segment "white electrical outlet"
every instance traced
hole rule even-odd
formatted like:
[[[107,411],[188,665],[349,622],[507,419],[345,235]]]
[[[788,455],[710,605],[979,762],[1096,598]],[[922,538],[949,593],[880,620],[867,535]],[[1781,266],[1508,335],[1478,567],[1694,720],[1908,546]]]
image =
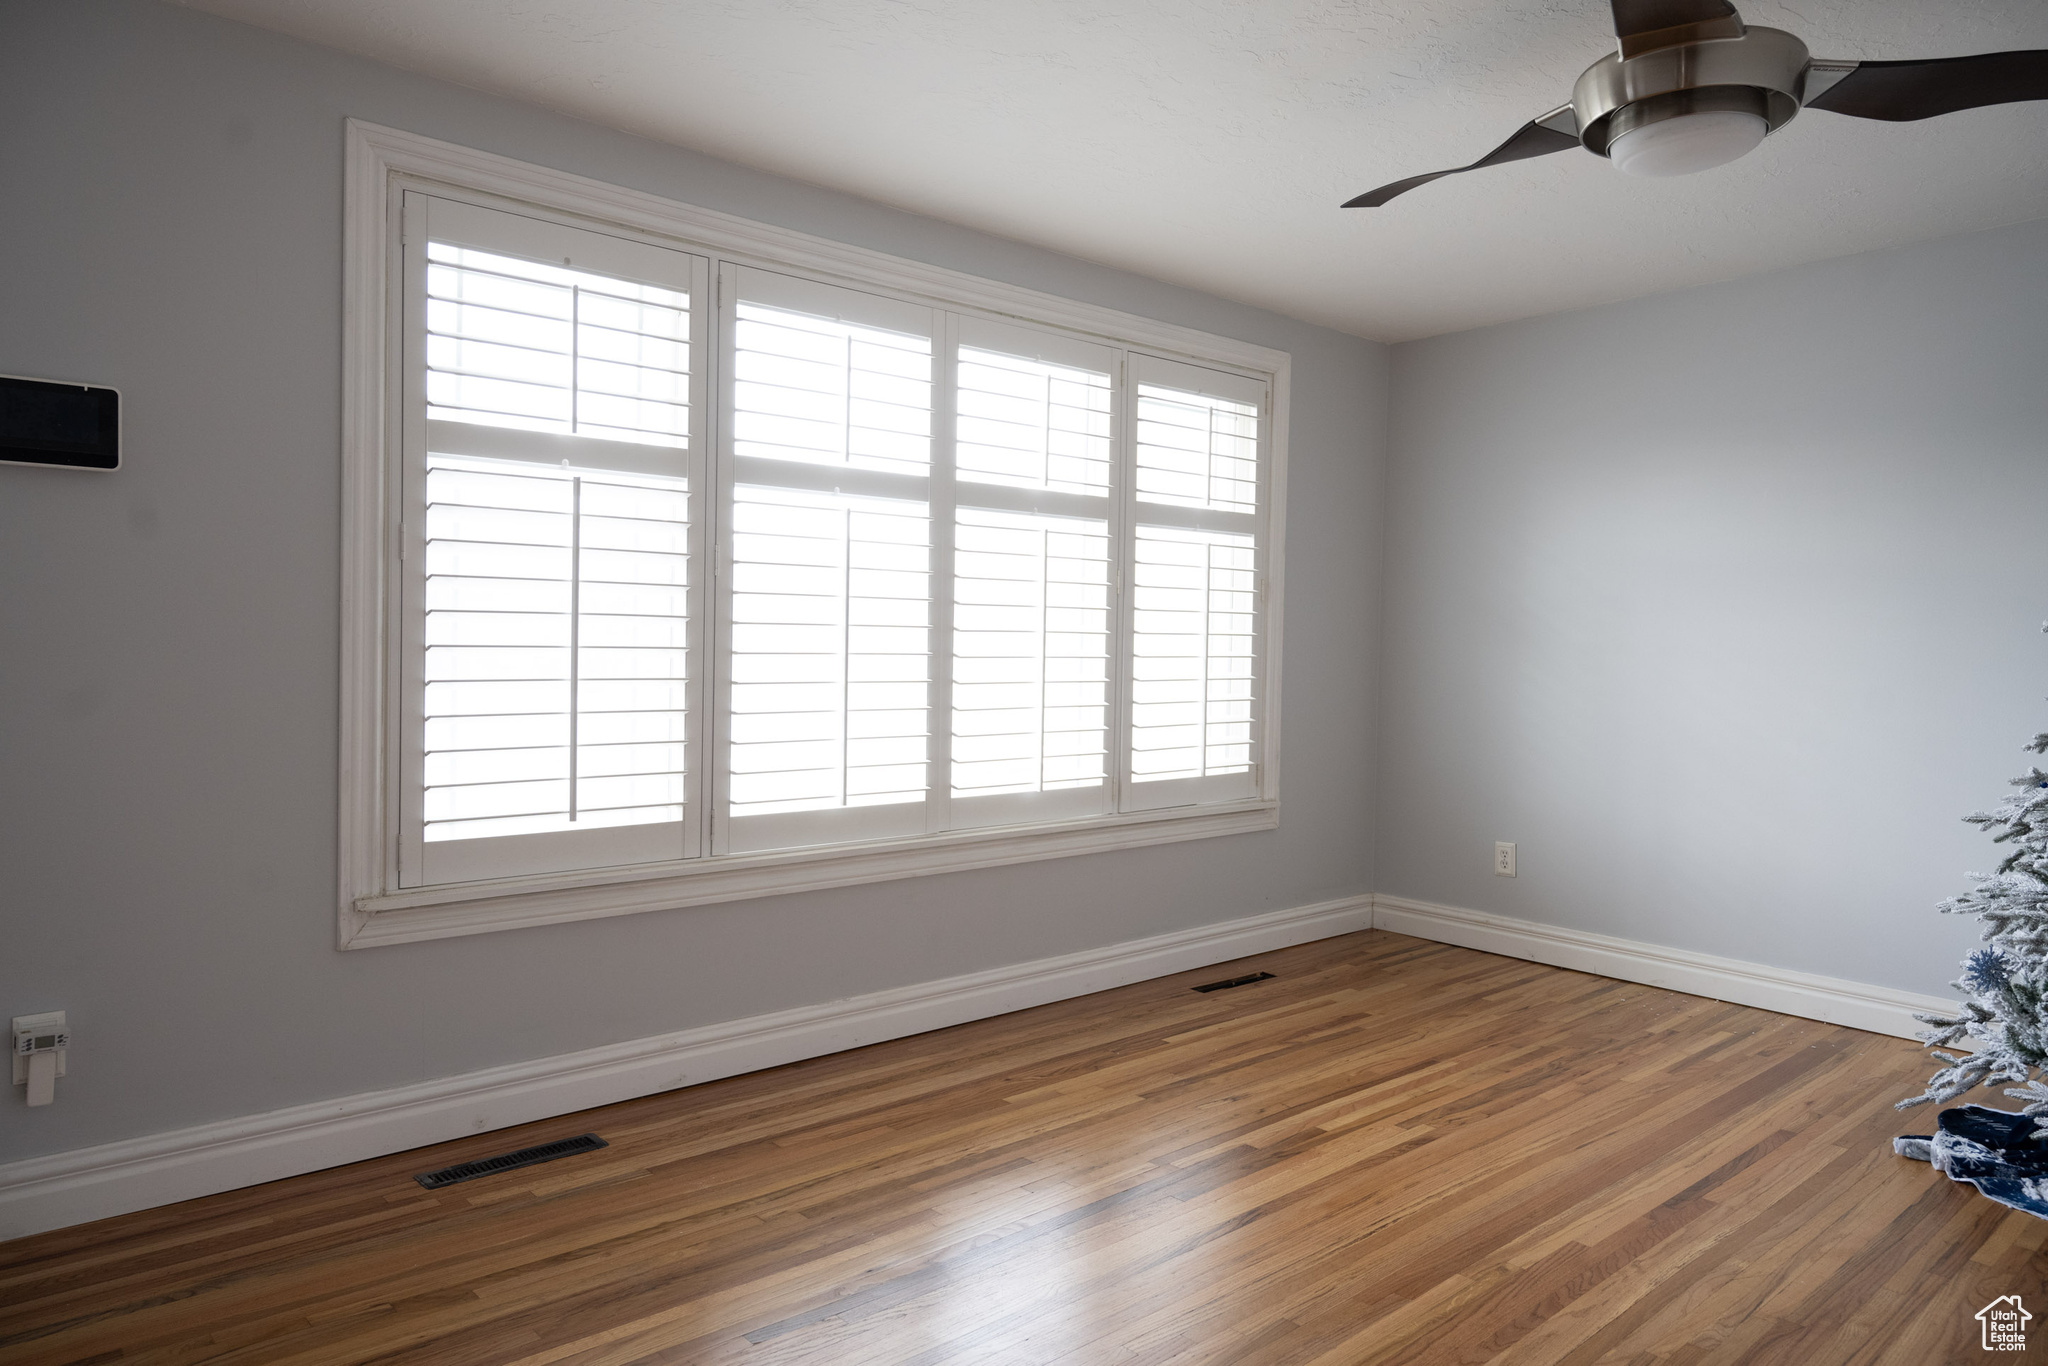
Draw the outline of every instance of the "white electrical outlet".
[[[54,1101],[54,1081],[65,1074],[69,1039],[65,1013],[60,1011],[12,1018],[12,1082],[27,1087],[27,1103],[32,1106],[46,1105]]]
[[[1512,842],[1495,842],[1494,869],[1497,876],[1512,877],[1517,876],[1517,845]]]

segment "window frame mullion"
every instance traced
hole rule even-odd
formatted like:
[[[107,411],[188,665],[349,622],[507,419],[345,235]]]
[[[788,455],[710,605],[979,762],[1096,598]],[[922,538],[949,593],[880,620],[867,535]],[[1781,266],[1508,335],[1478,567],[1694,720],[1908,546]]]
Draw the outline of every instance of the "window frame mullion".
[[[717,528],[717,505],[713,476],[717,434],[721,429],[712,400],[720,359],[715,343],[715,261],[704,253],[693,253],[689,318],[690,414],[686,476],[688,481],[685,609],[687,613],[684,703],[686,709],[685,808],[682,857],[687,860],[704,857],[709,851],[709,730],[713,683],[719,674],[710,636],[718,586],[710,566]]]
[[[1113,554],[1110,590],[1112,654],[1109,696],[1109,756],[1105,768],[1111,787],[1109,811],[1126,812],[1131,786],[1131,710],[1134,694],[1134,590],[1135,530],[1136,370],[1129,348],[1118,348],[1119,373],[1114,388],[1111,525]]]
[[[715,585],[708,604],[707,721],[705,854],[714,857],[730,851],[731,670],[733,571],[731,535],[727,522],[736,474],[732,452],[734,347],[740,264],[720,257],[714,264],[715,304],[706,314],[713,334],[715,397],[710,404],[716,434],[707,451],[711,473],[707,480],[707,523],[714,529],[712,563]]]
[[[927,501],[930,548],[928,666],[929,670],[926,823],[928,834],[951,829],[953,708],[953,649],[957,493],[958,315],[935,308],[933,318],[934,362],[931,407],[932,439]]]

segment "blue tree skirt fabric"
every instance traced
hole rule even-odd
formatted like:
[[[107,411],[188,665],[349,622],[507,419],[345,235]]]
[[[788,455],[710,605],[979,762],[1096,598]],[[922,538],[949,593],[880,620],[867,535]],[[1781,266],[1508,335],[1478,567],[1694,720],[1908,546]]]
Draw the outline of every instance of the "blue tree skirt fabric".
[[[1928,1162],[1954,1180],[1972,1184],[1985,1196],[2003,1205],[2048,1219],[2048,1142],[2034,1137],[2037,1120],[2030,1116],[1973,1105],[1943,1110],[1937,1118],[1937,1133],[1930,1136],[1906,1135],[1893,1139],[1895,1153]]]

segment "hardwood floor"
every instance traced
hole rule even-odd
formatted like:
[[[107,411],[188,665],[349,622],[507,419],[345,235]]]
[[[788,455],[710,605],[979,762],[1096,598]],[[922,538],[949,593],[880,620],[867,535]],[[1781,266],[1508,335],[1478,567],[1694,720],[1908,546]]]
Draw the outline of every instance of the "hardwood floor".
[[[0,1361],[11,1363],[659,1363],[848,1365],[1554,1363],[1648,1366],[1961,1362],[1981,1359],[1975,1311],[2018,1292],[2048,1331],[2048,1222],[2009,1212],[1887,1149],[1891,1133],[1928,1128],[1932,1113],[1891,1111],[1928,1071],[1916,1044],[1379,932],[1369,931],[904,1040],[0,1246]],[[412,1173],[591,1129],[611,1141],[608,1150],[426,1193]],[[1258,969],[1274,979],[1206,995],[1189,986]]]

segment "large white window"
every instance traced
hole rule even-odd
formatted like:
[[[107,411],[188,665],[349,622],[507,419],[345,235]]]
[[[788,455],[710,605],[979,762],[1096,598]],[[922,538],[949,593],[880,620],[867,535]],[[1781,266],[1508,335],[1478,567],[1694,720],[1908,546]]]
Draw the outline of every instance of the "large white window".
[[[727,219],[406,136],[352,124],[348,627],[344,686],[343,943],[391,942],[1262,828],[1273,824],[1282,355]]]

